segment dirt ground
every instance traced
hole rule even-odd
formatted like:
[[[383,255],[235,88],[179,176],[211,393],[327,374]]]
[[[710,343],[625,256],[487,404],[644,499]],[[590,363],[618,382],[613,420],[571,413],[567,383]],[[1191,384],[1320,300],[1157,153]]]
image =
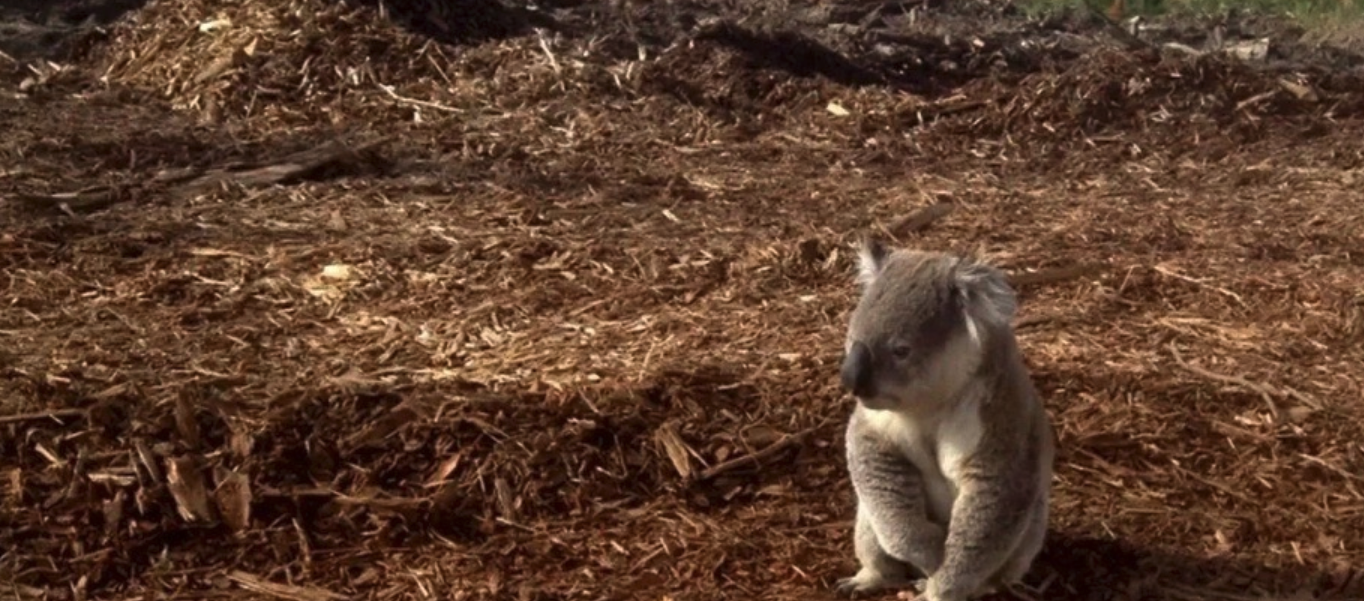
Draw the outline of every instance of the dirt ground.
[[[854,299],[849,243],[871,229],[914,247],[981,253],[1012,273],[1021,298],[1019,337],[1059,435],[1051,532],[1028,582],[1039,601],[1364,599],[1364,61],[1357,49],[1310,45],[1288,24],[1245,16],[1163,23],[1133,39],[1087,13],[1032,20],[1002,1],[813,3],[609,3],[559,0],[517,10],[486,0],[432,9],[419,2],[350,5],[324,0],[154,0],[116,20],[97,3],[8,3],[0,63],[0,500],[0,599],[836,599],[829,586],[855,569],[842,429],[852,402],[836,386],[846,316]],[[1210,52],[1218,31],[1224,44],[1269,38],[1263,60]],[[952,208],[929,223],[914,218],[937,204]]]

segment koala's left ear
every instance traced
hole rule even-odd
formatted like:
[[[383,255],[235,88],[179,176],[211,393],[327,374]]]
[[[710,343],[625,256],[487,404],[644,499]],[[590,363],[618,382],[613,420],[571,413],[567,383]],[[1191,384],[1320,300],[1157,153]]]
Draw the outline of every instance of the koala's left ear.
[[[858,259],[858,274],[857,280],[862,286],[870,285],[877,277],[881,271],[890,252],[889,248],[880,239],[873,235],[867,235],[861,239],[857,249]]]
[[[972,259],[962,259],[955,268],[955,280],[958,291],[961,295],[967,312],[975,318],[994,324],[1009,325],[1017,310],[1016,294],[1008,282],[1006,275],[998,269],[985,263]]]

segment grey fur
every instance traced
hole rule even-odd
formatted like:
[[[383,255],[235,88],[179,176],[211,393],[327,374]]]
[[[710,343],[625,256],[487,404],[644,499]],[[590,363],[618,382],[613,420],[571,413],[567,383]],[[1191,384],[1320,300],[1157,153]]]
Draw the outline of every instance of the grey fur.
[[[859,399],[847,427],[847,463],[857,500],[855,551],[862,569],[835,585],[844,594],[913,586],[921,590],[925,601],[965,601],[1020,582],[1041,548],[1047,527],[1054,446],[1054,430],[1023,362],[1010,324],[1018,303],[1002,272],[983,263],[946,254],[889,249],[873,239],[860,248],[859,279],[864,291],[850,320],[843,380]]]

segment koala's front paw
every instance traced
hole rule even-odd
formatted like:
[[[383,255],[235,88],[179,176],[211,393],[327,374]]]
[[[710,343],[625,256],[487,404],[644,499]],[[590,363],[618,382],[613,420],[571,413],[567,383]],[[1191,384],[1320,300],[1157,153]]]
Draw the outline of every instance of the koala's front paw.
[[[860,572],[854,576],[837,579],[834,588],[839,594],[851,596],[856,593],[870,592],[878,588],[873,577],[869,577],[865,572]]]
[[[958,591],[944,590],[942,582],[934,582],[929,578],[914,583],[915,588],[918,592],[918,597],[915,597],[915,601],[973,601],[1005,592],[1012,593],[1014,598],[1034,598],[1034,596],[1025,596],[1017,593],[1009,587],[996,582],[987,582],[968,593],[964,595]]]
[[[917,579],[910,583],[908,587],[897,595],[897,599],[909,601],[928,601],[926,593],[928,586],[928,579],[927,578]]]
[[[844,595],[853,595],[857,593],[867,593],[889,589],[919,588],[923,585],[921,580],[913,580],[901,577],[889,577],[863,568],[856,575],[837,580],[834,587],[837,592]]]
[[[944,588],[941,581],[930,578],[916,582],[915,586],[919,594],[915,601],[962,601],[977,600],[1002,591],[996,583],[987,583],[971,593],[963,594],[959,591]]]

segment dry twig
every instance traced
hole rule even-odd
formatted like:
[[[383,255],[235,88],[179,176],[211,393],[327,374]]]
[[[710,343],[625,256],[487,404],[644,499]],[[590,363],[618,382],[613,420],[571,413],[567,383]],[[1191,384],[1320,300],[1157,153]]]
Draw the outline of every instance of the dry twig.
[[[951,213],[955,208],[954,204],[947,202],[940,202],[921,208],[892,224],[887,230],[892,237],[899,238],[912,233],[916,233],[930,226],[935,222]]]
[[[394,100],[400,103],[415,106],[453,113],[463,113],[460,109],[429,101],[420,100],[402,96],[396,93],[393,86],[384,84],[378,84],[379,89]]]
[[[1274,391],[1266,385],[1255,383],[1240,377],[1220,374],[1187,363],[1180,354],[1175,344],[1171,342],[1169,347],[1174,359],[1179,366],[1190,372],[1208,379],[1241,387],[1252,392],[1258,393],[1264,400],[1273,418],[1277,421],[1281,413],[1273,398]]]
[[[1020,287],[1056,283],[1086,277],[1100,272],[1106,267],[1101,264],[1084,264],[1079,265],[1040,270],[1035,272],[1009,274],[1008,278],[1012,286]]]
[[[344,600],[350,597],[317,587],[307,587],[268,582],[254,575],[240,571],[232,571],[227,574],[227,578],[237,583],[247,590],[291,601],[317,601]]]
[[[66,417],[81,417],[86,415],[87,411],[83,409],[59,409],[50,411],[0,416],[0,424],[19,423],[29,421],[34,421],[46,419],[56,419]]]
[[[548,59],[550,65],[556,74],[561,73],[561,68],[549,45],[549,43],[542,29],[537,28],[536,33],[540,47]]]
[[[697,481],[705,481],[730,471],[756,463],[760,463],[775,456],[801,442],[811,433],[817,430],[821,426],[817,426],[794,434],[786,435],[759,451],[722,462],[704,470],[697,477]]]
[[[228,181],[246,187],[258,186],[286,182],[332,164],[349,160],[392,141],[392,136],[383,136],[377,139],[352,148],[340,143],[331,143],[296,153],[264,164],[242,169],[212,169],[176,186],[172,192],[181,196],[199,192]]]
[[[1245,301],[1237,294],[1229,290],[1208,284],[1202,281],[1173,271],[1160,265],[1151,267],[1157,272],[1167,276],[1173,278],[1215,291],[1234,300],[1243,307],[1245,307]]]

